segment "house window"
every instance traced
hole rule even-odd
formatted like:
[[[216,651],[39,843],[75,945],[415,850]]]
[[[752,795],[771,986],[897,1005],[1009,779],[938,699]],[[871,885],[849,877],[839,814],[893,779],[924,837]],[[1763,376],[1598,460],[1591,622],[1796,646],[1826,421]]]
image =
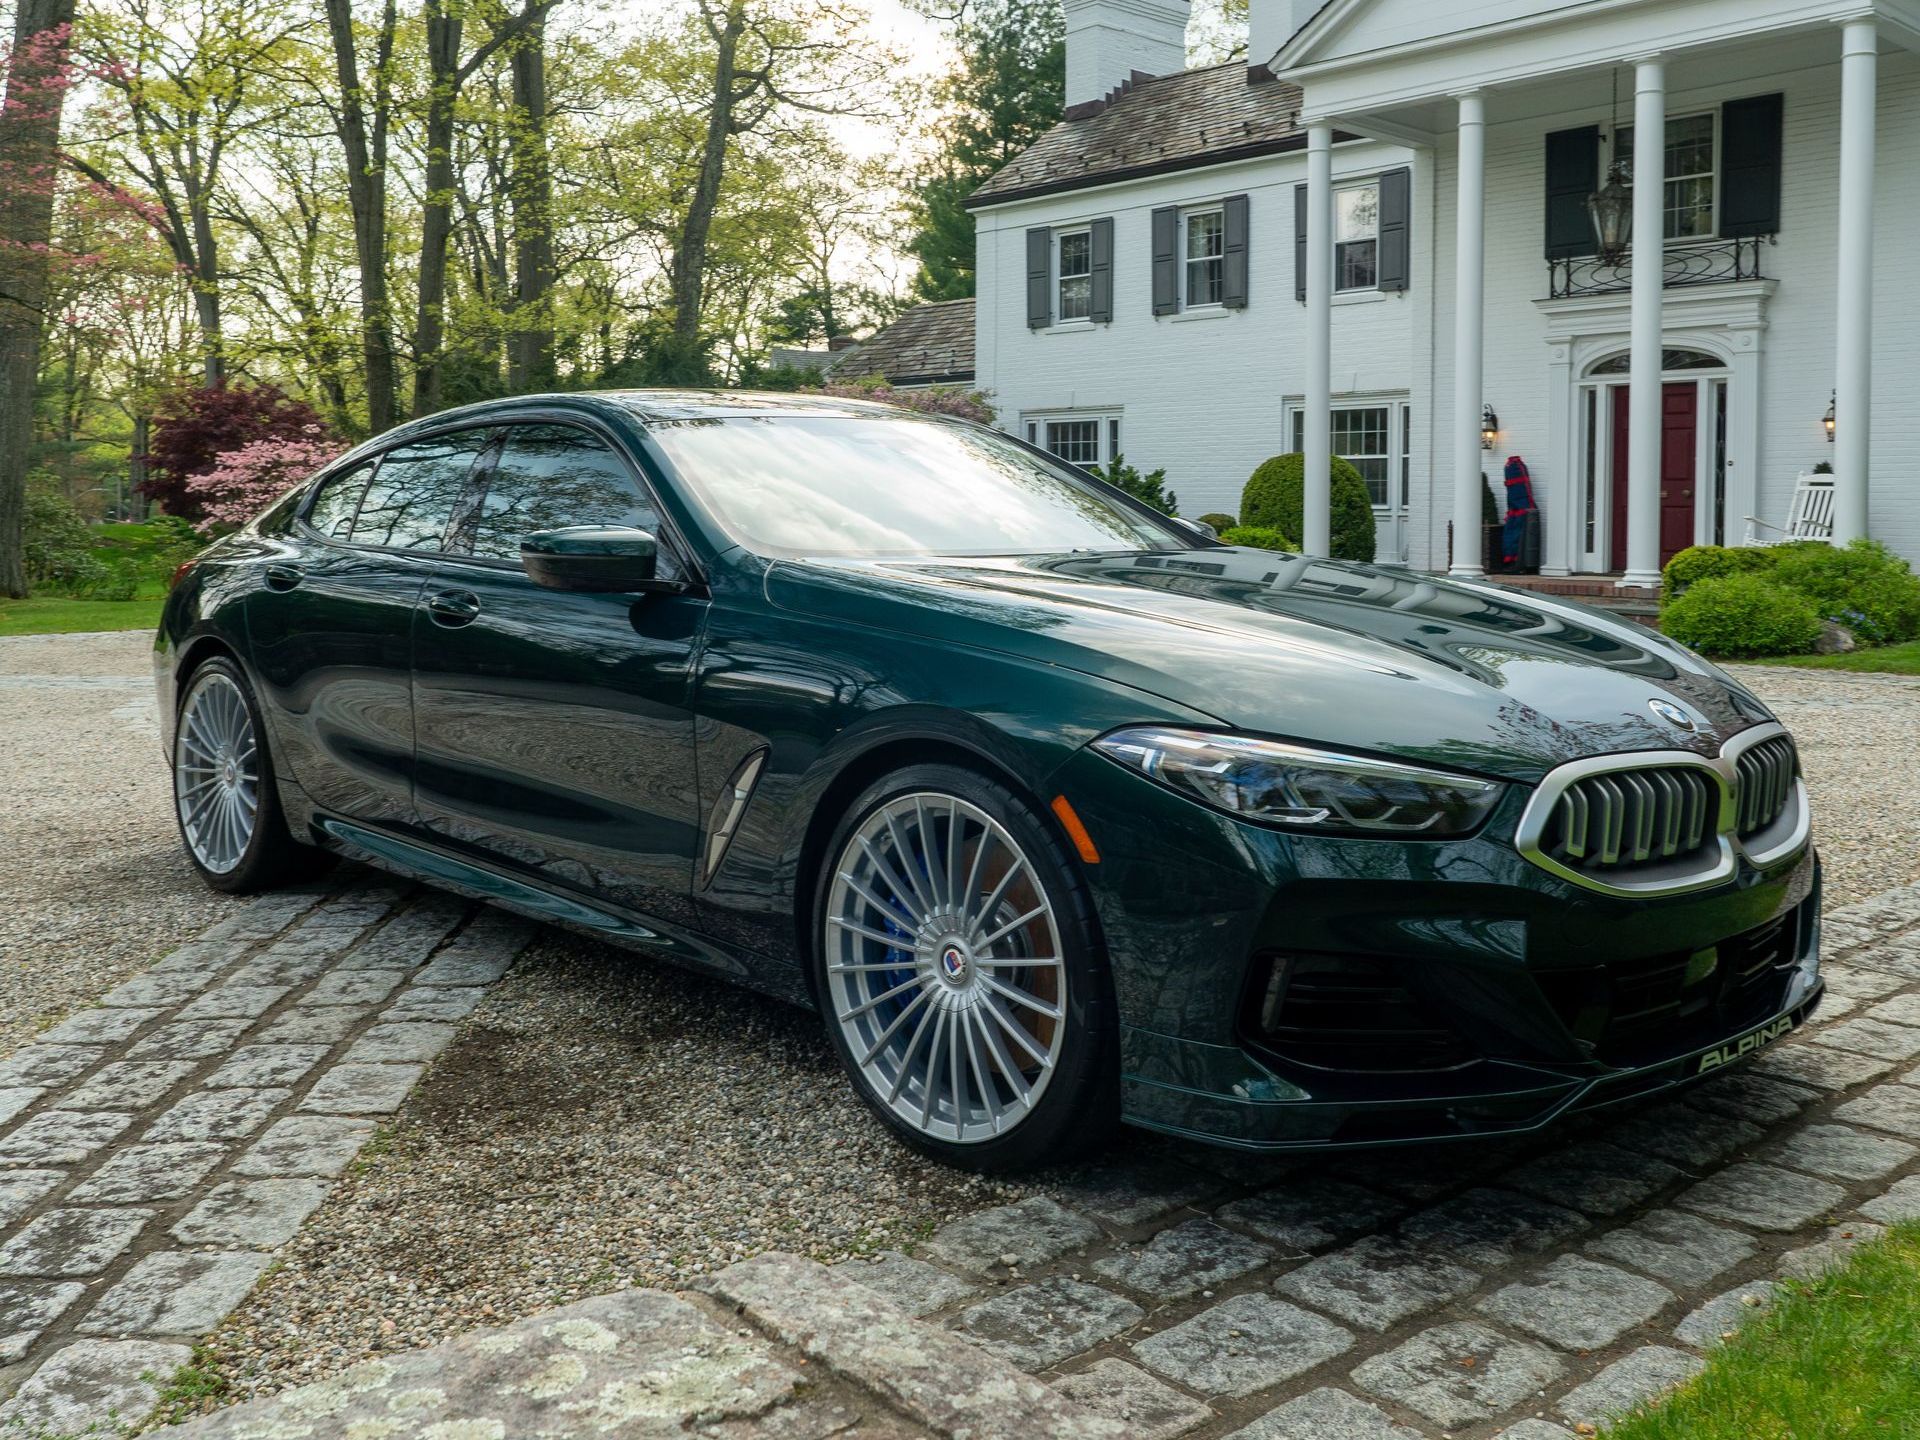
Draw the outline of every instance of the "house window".
[[[1664,232],[1667,241],[1710,238],[1716,233],[1716,122],[1713,112],[1669,118],[1666,122]],[[1613,155],[1624,165],[1630,184],[1635,130],[1629,125],[1614,132]]]
[[[1184,237],[1184,302],[1187,307],[1222,305],[1225,293],[1225,227],[1223,210],[1215,208],[1188,212],[1183,215]]]
[[[1088,469],[1111,462],[1120,451],[1120,417],[1117,413],[1075,412],[1051,415],[1030,415],[1023,417],[1026,439],[1068,463]]]
[[[1404,505],[1410,471],[1409,410],[1408,406],[1372,405],[1332,409],[1331,414],[1331,447],[1334,455],[1350,461],[1366,483],[1372,505],[1383,509],[1393,503],[1390,497],[1390,478],[1398,473],[1403,499],[1399,502]],[[1292,413],[1293,450],[1304,451],[1304,411],[1296,408]],[[1394,435],[1391,421],[1397,408],[1400,420],[1399,433]]]
[[[1060,321],[1088,320],[1091,315],[1092,281],[1092,243],[1090,230],[1063,231],[1059,236],[1056,267],[1058,288],[1057,316]]]
[[[1335,242],[1334,279],[1336,292],[1372,289],[1377,286],[1379,191],[1377,182],[1339,188],[1335,193],[1334,238]]]

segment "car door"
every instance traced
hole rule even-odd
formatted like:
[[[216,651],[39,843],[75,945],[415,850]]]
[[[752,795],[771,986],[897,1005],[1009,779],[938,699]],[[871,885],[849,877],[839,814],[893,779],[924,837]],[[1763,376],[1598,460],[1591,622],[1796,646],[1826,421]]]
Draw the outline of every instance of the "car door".
[[[422,823],[441,842],[668,923],[686,924],[698,827],[691,674],[708,610],[704,592],[631,594],[572,593],[538,587],[519,565],[519,543],[529,533],[575,525],[633,526],[660,535],[660,576],[692,578],[683,558],[660,532],[659,510],[635,467],[609,441],[578,425],[532,423],[511,426],[480,477],[478,506],[461,526],[420,600],[414,644],[415,801]]]
[[[413,441],[324,478],[263,568],[261,589],[248,600],[247,620],[256,676],[274,720],[275,753],[315,805],[338,815],[396,826],[411,826],[414,735],[411,687],[411,634],[420,594],[437,563],[439,548],[491,432],[471,428]]]

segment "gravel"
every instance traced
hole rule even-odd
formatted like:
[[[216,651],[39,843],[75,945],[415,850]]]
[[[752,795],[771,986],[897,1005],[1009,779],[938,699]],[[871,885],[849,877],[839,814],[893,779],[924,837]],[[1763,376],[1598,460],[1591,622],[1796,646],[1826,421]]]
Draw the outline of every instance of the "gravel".
[[[159,739],[147,632],[0,638],[0,755],[4,755],[5,801],[0,807],[0,1057],[36,1032],[95,999],[229,912],[237,902],[209,890],[193,873],[180,847]]]

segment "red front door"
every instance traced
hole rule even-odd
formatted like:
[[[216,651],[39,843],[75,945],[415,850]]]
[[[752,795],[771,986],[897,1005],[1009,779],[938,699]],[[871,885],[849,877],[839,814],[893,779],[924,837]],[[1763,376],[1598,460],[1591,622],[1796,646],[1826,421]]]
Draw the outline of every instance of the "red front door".
[[[1697,474],[1696,459],[1698,388],[1695,382],[1665,383],[1662,393],[1660,484],[1660,564],[1694,543]],[[1626,569],[1629,420],[1629,386],[1619,386],[1613,392],[1612,503],[1611,568],[1617,572]]]

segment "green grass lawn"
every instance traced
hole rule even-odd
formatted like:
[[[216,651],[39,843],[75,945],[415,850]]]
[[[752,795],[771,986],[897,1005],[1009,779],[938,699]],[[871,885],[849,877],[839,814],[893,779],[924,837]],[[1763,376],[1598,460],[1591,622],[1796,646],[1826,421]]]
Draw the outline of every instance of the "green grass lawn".
[[[156,630],[165,596],[155,595],[124,601],[79,600],[50,596],[16,600],[0,599],[0,636],[127,630]]]
[[[1920,1435],[1920,1223],[1896,1227],[1885,1240],[1861,1247],[1848,1265],[1807,1286],[1792,1286],[1767,1314],[1756,1318],[1710,1360],[1705,1371],[1665,1402],[1604,1430],[1605,1440],[1889,1440]]]
[[[1861,673],[1878,673],[1904,675],[1920,675],[1920,640],[1901,644],[1862,649],[1844,654],[1783,657],[1754,662],[1800,668],[1840,670]]]

